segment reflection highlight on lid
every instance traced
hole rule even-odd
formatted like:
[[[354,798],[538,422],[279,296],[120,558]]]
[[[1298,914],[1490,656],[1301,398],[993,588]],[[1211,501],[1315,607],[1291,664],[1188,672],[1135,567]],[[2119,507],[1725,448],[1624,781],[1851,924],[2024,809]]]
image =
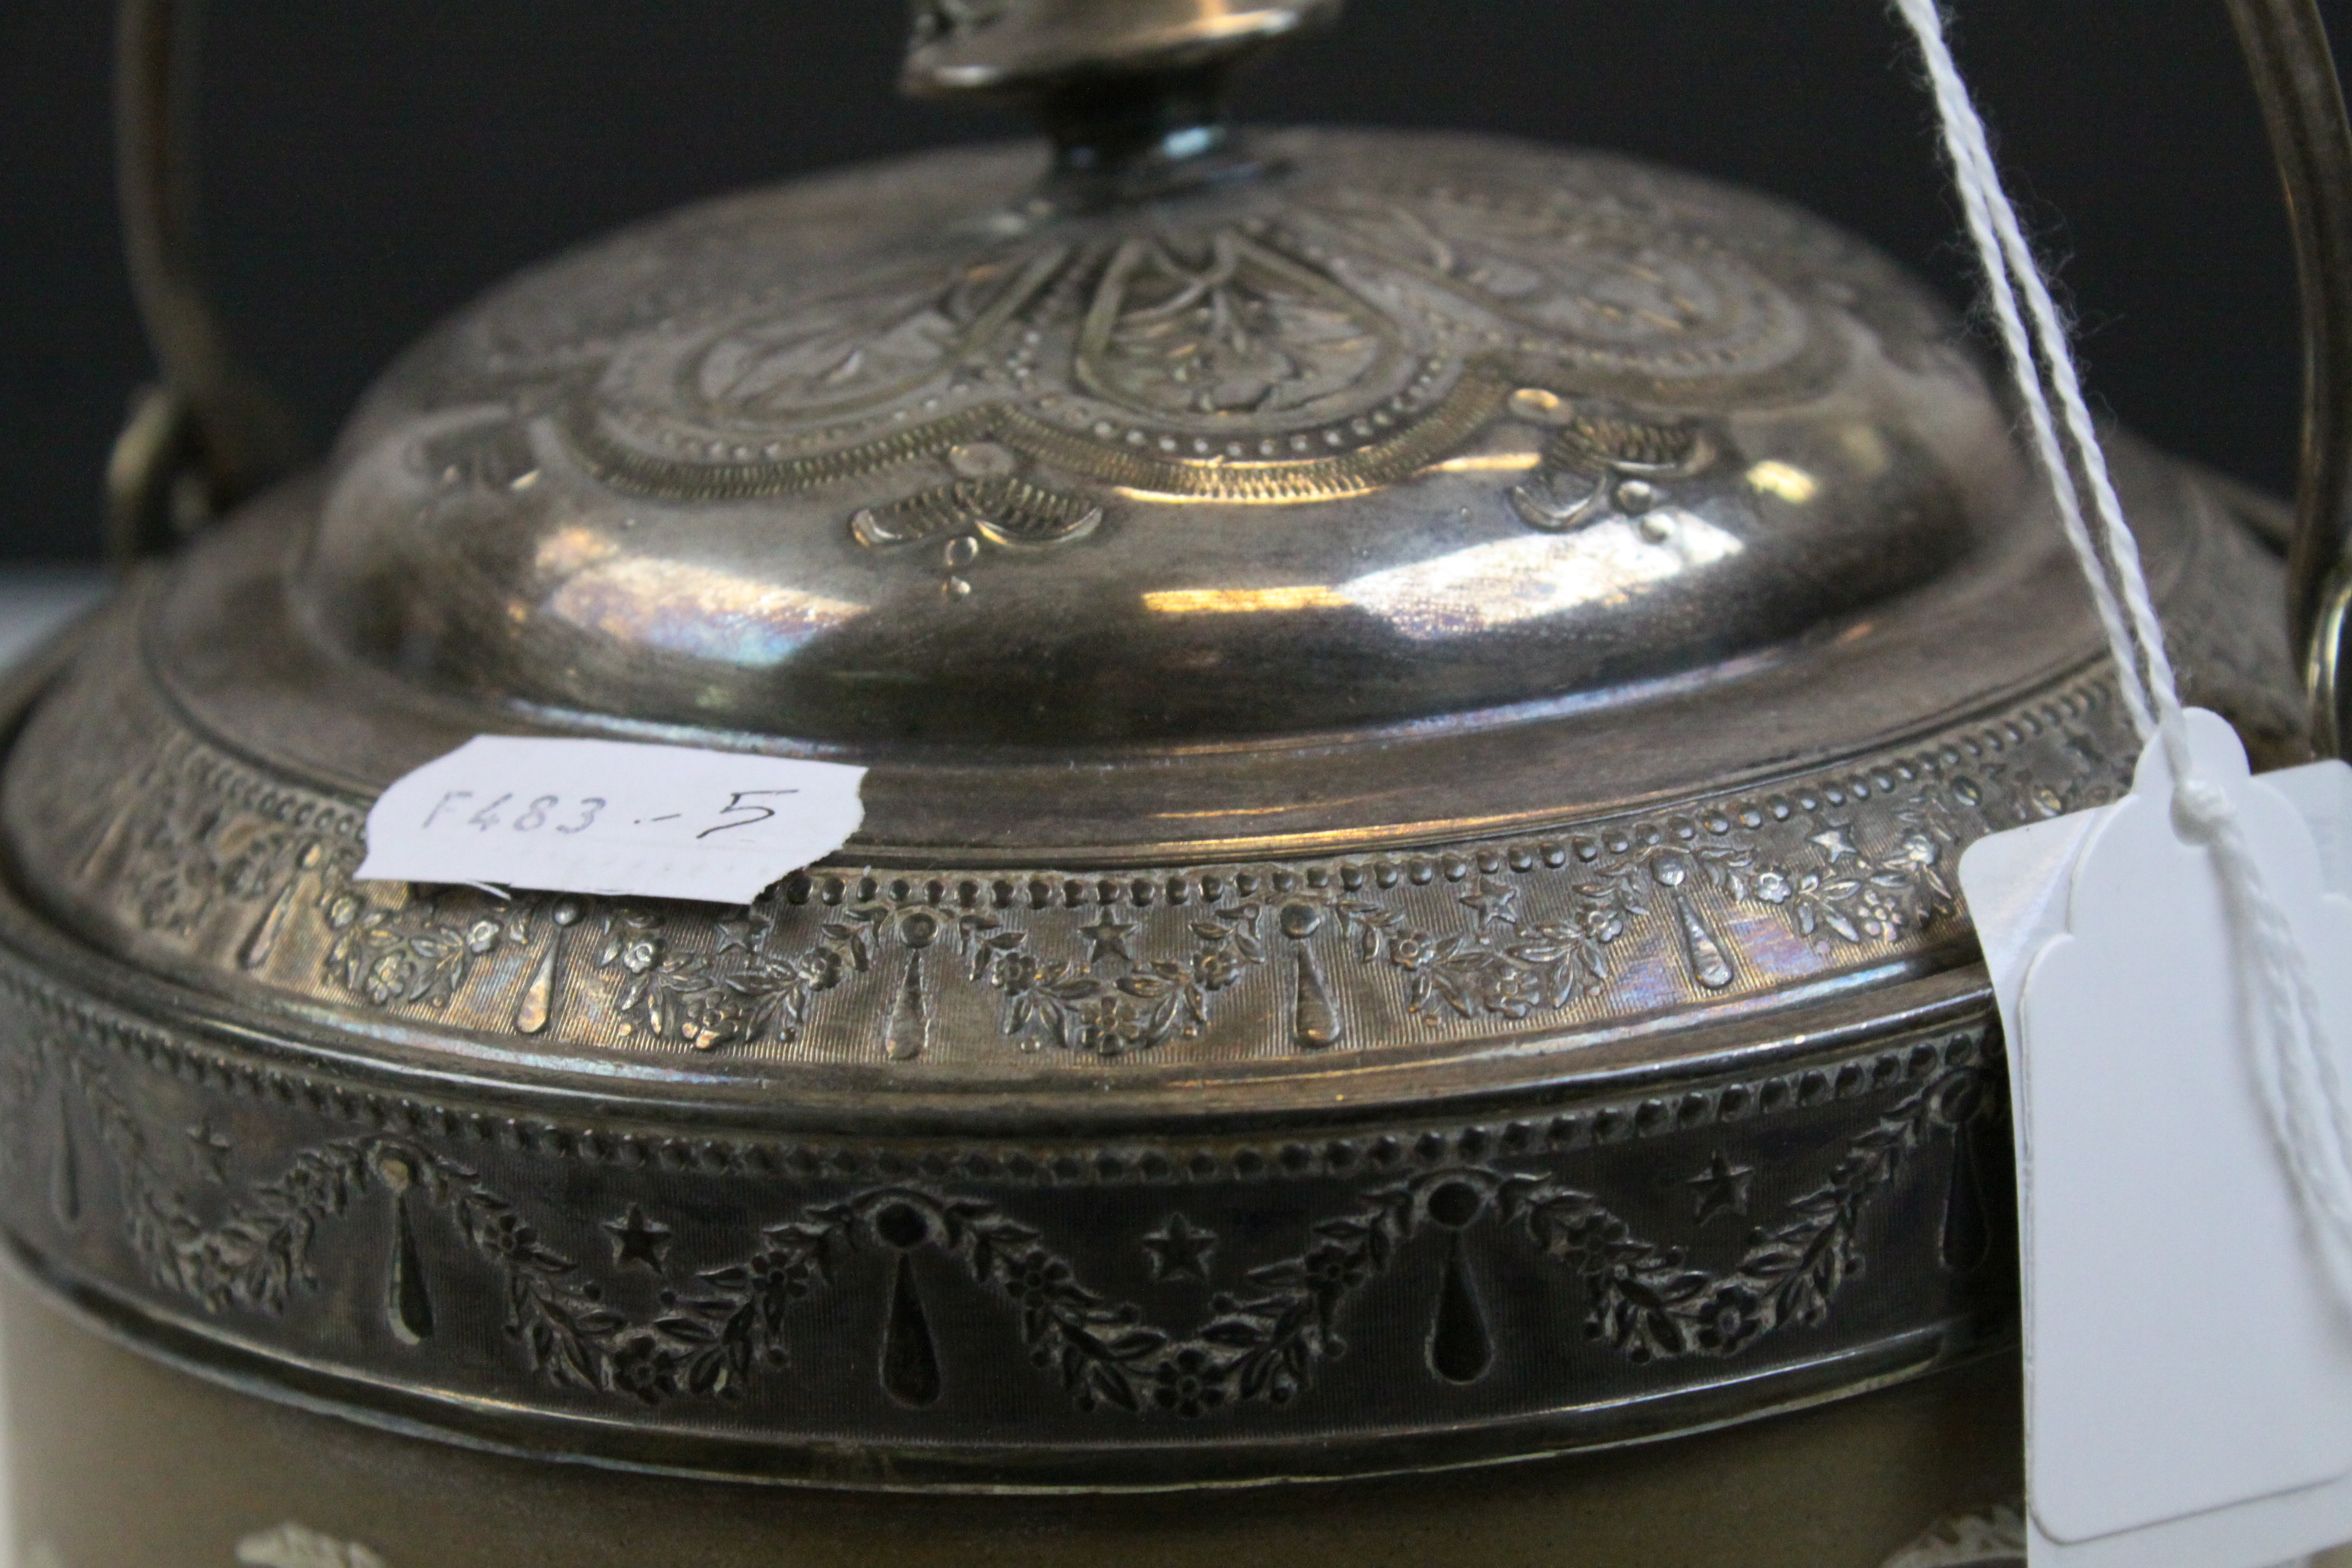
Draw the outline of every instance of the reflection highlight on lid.
[[[1142,597],[1147,612],[1176,615],[1229,614],[1349,607],[1352,602],[1342,589],[1322,584],[1249,588],[1171,590],[1145,593]]]
[[[1290,585],[1157,591],[1142,596],[1147,611],[1171,615],[1220,615],[1349,608],[1375,615],[1412,640],[1446,640],[1590,606],[1623,604],[1664,584],[1737,556],[1746,547],[1735,535],[1688,512],[1660,509],[1639,520],[1613,519],[1566,536],[1532,535],[1469,546],[1426,561],[1385,569],[1336,585]]]
[[[1820,481],[1812,473],[1781,460],[1769,459],[1754,464],[1747,470],[1746,479],[1752,488],[1793,505],[1806,505],[1820,493]]]
[[[547,600],[545,613],[605,639],[748,668],[778,665],[818,636],[865,615],[868,606],[688,563],[631,557],[593,565],[570,578]]]

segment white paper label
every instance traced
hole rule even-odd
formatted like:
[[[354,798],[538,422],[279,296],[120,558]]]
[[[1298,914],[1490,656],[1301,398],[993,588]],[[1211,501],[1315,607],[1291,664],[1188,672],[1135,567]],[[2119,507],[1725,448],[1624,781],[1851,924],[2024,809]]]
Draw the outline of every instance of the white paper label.
[[[2262,1568],[2352,1539],[2352,1324],[2335,1295],[2263,1109],[2234,936],[2210,854],[2174,829],[2171,773],[2158,745],[2142,758],[2132,793],[2115,805],[1985,838],[1965,853],[1959,871],[1999,998],[2016,1112],[2024,1271],[2029,1561],[2036,1568]],[[2214,714],[2190,712],[2198,771],[2232,796],[2269,888],[2296,928],[2321,993],[2331,1044],[2352,1079],[2352,855],[2352,771],[2335,762],[2255,781],[2233,731]]]
[[[360,879],[482,884],[581,894],[656,897],[745,905],[780,878],[840,849],[861,824],[862,767],[661,745],[549,737],[480,737],[399,779],[370,810]]]

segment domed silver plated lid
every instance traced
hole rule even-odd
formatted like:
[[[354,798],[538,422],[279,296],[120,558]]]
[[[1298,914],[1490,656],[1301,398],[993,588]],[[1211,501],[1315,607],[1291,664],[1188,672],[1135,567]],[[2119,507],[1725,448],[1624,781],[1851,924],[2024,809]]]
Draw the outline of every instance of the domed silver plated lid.
[[[1979,834],[2109,798],[2134,755],[2078,580],[1983,371],[1939,304],[1868,249],[1786,206],[1617,160],[1449,135],[1225,129],[1209,110],[1227,62],[1328,7],[1004,3],[930,6],[908,72],[918,86],[1034,95],[1057,141],[867,166],[686,211],[575,253],[492,294],[403,359],[354,417],[326,471],[260,499],[93,623],[42,679],[4,777],[10,1143],[45,1172],[8,1188],[9,1233],[91,1308],[190,1363],[486,1442],[696,1471],[862,1481],[1070,1485],[1331,1474],[1615,1441],[1754,1414],[1933,1366],[2006,1332],[1998,1053],[1953,865]],[[399,774],[482,732],[613,735],[866,764],[866,825],[842,853],[739,910],[355,881],[366,804]],[[2122,480],[2197,694],[2282,755],[2300,741],[2263,506],[2117,437]]]

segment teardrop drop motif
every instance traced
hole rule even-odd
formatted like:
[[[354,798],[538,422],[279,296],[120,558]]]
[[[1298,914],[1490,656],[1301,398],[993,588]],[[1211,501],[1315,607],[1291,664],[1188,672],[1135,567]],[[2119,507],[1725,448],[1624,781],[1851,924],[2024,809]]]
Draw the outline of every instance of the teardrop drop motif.
[[[1345,1031],[1330,996],[1326,982],[1311,948],[1301,943],[1297,949],[1294,1039],[1300,1047],[1311,1050],[1328,1048],[1339,1043]]]
[[[936,1402],[942,1390],[942,1378],[935,1344],[915,1279],[911,1252],[901,1252],[897,1259],[887,1313],[880,1368],[883,1389],[897,1404],[922,1408]]]
[[[77,876],[87,878],[95,874],[103,864],[110,862],[115,852],[130,836],[155,768],[118,779],[109,794],[104,821],[76,869]],[[177,760],[178,746],[168,746],[159,763]]]
[[[271,954],[293,903],[296,885],[291,882],[277,893],[263,917],[256,923],[239,952],[239,966],[248,971],[259,969]]]
[[[304,846],[285,882],[280,888],[265,913],[252,929],[239,952],[239,965],[248,971],[260,969],[271,956],[284,932],[306,877],[324,858],[324,847],[314,840]]]
[[[1954,1128],[1951,1170],[1945,1200],[1940,1241],[1940,1257],[1947,1270],[1957,1274],[1972,1274],[1990,1258],[1992,1247],[1989,1195],[1986,1190],[1986,1161],[1973,1125],[1964,1124]]]
[[[536,1035],[546,1031],[554,1016],[558,975],[569,928],[579,920],[581,913],[578,905],[567,900],[557,904],[551,916],[552,929],[517,1003],[513,1018],[514,1028],[523,1035]]]
[[[1733,982],[1735,973],[1728,956],[1685,890],[1677,887],[1670,893],[1677,917],[1684,954],[1691,974],[1698,984],[1709,989],[1723,989]]]
[[[1462,1237],[1458,1233],[1451,1238],[1427,1345],[1428,1362],[1435,1373],[1451,1383],[1466,1384],[1477,1381],[1490,1367],[1493,1357],[1492,1339],[1480,1298],[1468,1269]]]
[[[890,1060],[909,1061],[921,1056],[927,1044],[930,1026],[930,1011],[922,952],[910,955],[886,1028],[885,1049]]]
[[[77,1225],[81,1215],[81,1189],[78,1150],[73,1133],[69,1102],[63,1090],[58,1095],[57,1116],[57,1133],[51,1165],[49,1191],[52,1209],[59,1221],[69,1227]]]
[[[394,1237],[388,1277],[386,1302],[388,1323],[395,1337],[405,1344],[418,1345],[431,1337],[435,1328],[435,1316],[409,1211],[408,1197],[404,1192],[393,1199]]]

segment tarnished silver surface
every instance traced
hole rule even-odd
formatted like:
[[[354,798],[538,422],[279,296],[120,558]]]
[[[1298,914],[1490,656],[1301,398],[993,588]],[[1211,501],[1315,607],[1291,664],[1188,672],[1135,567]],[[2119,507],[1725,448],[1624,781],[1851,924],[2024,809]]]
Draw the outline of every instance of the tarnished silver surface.
[[[1615,160],[1442,135],[1224,131],[1212,109],[1224,57],[1325,8],[1125,4],[971,3],[926,8],[914,75],[1041,98],[1056,142],[868,167],[694,209],[582,251],[496,292],[405,358],[362,406],[325,471],[260,500],[94,620],[23,695],[0,784],[0,1144],[19,1161],[0,1213],[18,1257],[93,1320],[211,1374],[496,1447],[697,1473],[884,1486],[1128,1487],[1371,1473],[1645,1439],[1811,1402],[1940,1366],[2003,1338],[2010,1318],[1998,1045],[1953,867],[1981,834],[2109,799],[2134,759],[2077,576],[1985,379],[1945,313],[1880,257],[1791,208]],[[868,764],[866,826],[845,851],[740,910],[356,882],[366,806],[395,777],[482,731],[637,736]],[[2271,759],[2299,754],[2303,713],[2251,500],[2117,437],[2118,469],[2184,669]]]
[[[2091,666],[2099,647],[2059,544],[1983,384],[1936,309],[1882,262],[1789,210],[1621,165],[1453,139],[1293,135],[1266,142],[1294,172],[1102,213],[1024,206],[1039,172],[1024,153],[929,161],[739,200],[630,235],[502,291],[409,358],[354,421],[327,487],[270,501],[117,616],[29,729],[5,798],[32,885],[85,931],[188,980],[559,1048],[641,1055],[687,1046],[788,1063],[914,1062],[919,1082],[1046,1083],[1130,1055],[1181,1070],[1331,1050],[1413,1055],[1797,1004],[1865,977],[1932,971],[1967,953],[1952,868],[1982,831],[2105,798],[2134,749]],[[870,763],[867,826],[842,859],[739,916],[353,885],[369,793],[476,731],[548,725],[829,755]],[[2249,636],[2224,606],[2262,598],[2273,571],[2207,494],[2127,446],[2122,470],[2171,611],[2242,714],[2289,678],[2280,641]],[[880,234],[818,221],[854,193],[886,196]]]
[[[2000,1087],[1982,1001],[1962,987],[1923,985],[1895,1005],[1816,1009],[1798,1034],[1722,1036],[1694,1059],[1445,1102],[1427,1077],[1409,1103],[1333,1105],[1334,1075],[1313,1106],[1219,1084],[1127,1127],[1002,1098],[924,1113],[892,1096],[861,1119],[800,1093],[807,1075],[747,1094],[683,1073],[517,1072],[491,1087],[380,1038],[365,1062],[334,1062],[334,1034],[222,1004],[176,1011],[166,989],[97,998],[104,974],[8,913],[0,924],[0,1023],[11,1040],[0,1118],[19,1165],[1,1209],[19,1259],[96,1321],[184,1364],[487,1446],[697,1474],[862,1486],[1127,1487],[1364,1474],[1630,1441],[1786,1409],[1944,1365],[2004,1341],[2010,1304]]]
[[[126,604],[26,733],[24,755],[59,760],[13,778],[5,803],[21,823],[18,854],[51,905],[96,941],[200,987],[336,1007],[361,1028],[377,1017],[566,1051],[657,1057],[687,1047],[758,1061],[894,1068],[889,1082],[1090,1083],[1107,1057],[1186,1071],[1325,1052],[1455,1056],[1565,1031],[1581,1044],[1678,1018],[1795,1006],[1865,978],[1929,972],[1970,957],[1954,872],[1960,849],[1984,832],[2105,800],[2123,782],[2132,742],[2103,674],[2081,670],[2011,700],[1956,707],[1939,725],[1737,787],[1680,793],[1630,809],[1563,807],[1526,831],[1416,847],[1074,868],[947,857],[820,868],[741,912],[355,883],[364,801],[261,766],[187,716],[139,657],[134,631],[154,600]],[[2185,655],[2218,700],[2261,718],[2261,692],[2284,681],[2283,641],[2248,641],[2224,605],[2268,590],[2275,574],[2209,500],[2194,501],[2194,586],[2174,595]],[[1046,787],[1009,768],[1016,783],[970,802],[983,812]]]
[[[440,691],[874,750],[921,743],[1080,746],[1322,732],[1608,694],[1633,683],[1716,679],[1788,638],[1930,581],[2022,494],[2002,422],[1929,301],[1881,262],[1789,210],[1621,164],[1442,138],[1302,132],[1258,140],[1287,171],[1143,206],[1071,213],[1033,199],[1041,169],[1027,150],[932,158],[745,199],[630,235],[504,291],[407,360],[348,431],[299,586],[320,636],[351,657]],[[833,217],[844,201],[876,201],[880,222],[846,229]]]

